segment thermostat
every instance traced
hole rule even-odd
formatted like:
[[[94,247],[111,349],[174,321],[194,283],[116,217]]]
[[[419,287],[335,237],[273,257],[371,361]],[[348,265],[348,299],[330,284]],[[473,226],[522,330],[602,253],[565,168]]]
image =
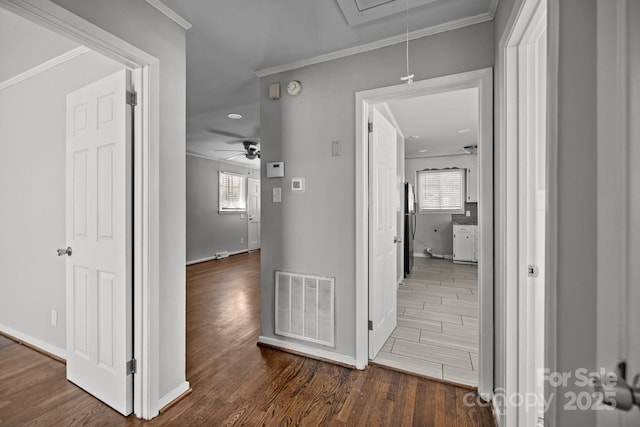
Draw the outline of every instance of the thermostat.
[[[303,178],[293,178],[292,181],[291,185],[292,191],[297,192],[304,192],[305,190],[305,179]]]
[[[284,162],[275,162],[271,163],[267,163],[267,178],[271,178],[284,177],[285,175],[284,167]]]

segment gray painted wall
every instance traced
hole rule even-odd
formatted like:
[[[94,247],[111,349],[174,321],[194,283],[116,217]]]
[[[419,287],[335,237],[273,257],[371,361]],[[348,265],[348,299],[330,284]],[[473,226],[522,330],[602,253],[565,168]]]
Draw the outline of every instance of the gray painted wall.
[[[221,251],[236,252],[248,249],[248,231],[247,214],[232,213],[218,214],[218,195],[219,171],[231,172],[245,175],[249,178],[259,178],[259,171],[250,171],[245,167],[228,163],[223,163],[204,158],[191,155],[186,156],[186,212],[187,262],[209,259],[217,252]]]
[[[158,59],[160,65],[151,77],[154,85],[159,88],[159,99],[155,99],[151,114],[158,116],[159,129],[153,129],[151,135],[150,187],[150,228],[151,332],[151,391],[150,402],[153,407],[159,400],[184,384],[186,372],[186,269],[185,265],[186,247],[185,180],[186,100],[186,46],[184,29],[143,0],[111,0],[107,2],[99,0],[54,0],[55,3]]]
[[[401,76],[405,74],[405,46],[400,44],[267,77],[261,78],[261,138],[263,171],[269,161],[286,161],[286,175],[285,179],[266,179],[263,172],[262,189],[262,332],[264,336],[287,341],[291,340],[274,334],[274,271],[280,269],[336,277],[336,345],[334,349],[319,347],[349,357],[355,357],[355,184],[355,92],[399,84]],[[433,77],[490,67],[493,63],[493,23],[489,22],[412,41],[410,45],[411,69],[416,81]],[[283,96],[278,102],[267,99],[267,86],[275,81],[284,84],[293,79],[301,80],[304,92],[298,97]],[[291,177],[306,177],[306,193],[293,194],[290,189]],[[331,157],[331,140],[343,142],[343,156]],[[282,187],[282,203],[272,203],[271,196],[273,187]]]
[[[0,91],[0,199],[3,207],[0,211],[0,232],[2,243],[0,247],[0,329],[11,329],[55,348],[63,354],[66,352],[66,309],[65,260],[57,256],[55,249],[66,247],[65,224],[65,200],[66,94],[123,68],[121,65],[93,52],[89,52],[12,86]],[[51,326],[50,315],[52,309],[58,312],[57,326]]]
[[[573,372],[580,367],[596,371],[596,317],[597,205],[597,177],[595,172],[597,167],[597,132],[596,23],[597,9],[595,0],[551,0],[558,5],[559,34],[558,101],[558,129],[557,178],[558,182],[557,267],[557,369],[561,372]],[[557,426],[581,425],[586,427],[595,425],[595,411],[561,411],[567,400],[558,399]],[[569,381],[569,387],[556,390],[561,397],[568,391],[582,392],[589,389],[574,387],[573,382]]]
[[[414,253],[423,253],[428,246],[434,249],[436,253],[444,255],[452,255],[453,251],[453,239],[452,214],[418,214],[416,220],[416,232],[414,244]],[[435,157],[414,159],[406,159],[405,164],[405,175],[406,181],[415,185],[417,171],[427,168],[447,168],[451,167],[466,168],[473,168],[477,171],[477,155],[462,155],[458,156]]]

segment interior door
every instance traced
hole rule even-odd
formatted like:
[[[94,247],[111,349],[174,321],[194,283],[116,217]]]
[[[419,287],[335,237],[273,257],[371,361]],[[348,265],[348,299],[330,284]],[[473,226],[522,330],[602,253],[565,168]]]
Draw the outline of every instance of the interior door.
[[[370,202],[369,215],[369,318],[370,325],[369,338],[369,356],[371,360],[375,357],[395,328],[397,321],[397,285],[396,280],[398,240],[396,226],[396,204],[400,200],[396,178],[397,168],[396,160],[397,152],[396,130],[381,113],[374,108],[372,116],[373,124],[369,139]]]
[[[66,229],[67,245],[72,249],[66,261],[67,349],[67,379],[125,415],[132,413],[132,395],[133,377],[127,371],[128,361],[132,360],[132,325],[131,168],[131,106],[127,105],[126,93],[131,84],[130,71],[123,70],[67,95],[66,164]]]
[[[260,217],[261,212],[260,197],[260,180],[254,179],[248,179],[248,201],[247,205],[248,215],[248,248],[250,251],[260,249],[261,244]]]

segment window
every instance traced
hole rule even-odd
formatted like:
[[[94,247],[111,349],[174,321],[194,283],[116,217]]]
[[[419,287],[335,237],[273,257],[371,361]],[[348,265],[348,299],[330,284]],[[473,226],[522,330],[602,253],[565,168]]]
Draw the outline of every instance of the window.
[[[242,175],[229,173],[220,171],[219,174],[219,213],[232,212],[246,212],[246,176]]]
[[[420,213],[464,213],[466,169],[455,169],[423,170],[417,172],[418,204]]]

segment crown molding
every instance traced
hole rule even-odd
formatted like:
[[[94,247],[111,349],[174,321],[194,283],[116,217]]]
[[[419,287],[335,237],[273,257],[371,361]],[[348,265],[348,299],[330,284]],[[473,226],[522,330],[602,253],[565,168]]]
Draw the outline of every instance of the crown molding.
[[[296,61],[286,64],[257,71],[256,74],[259,78],[312,65],[334,60],[378,49],[407,41],[407,37],[406,33],[373,42],[302,60]],[[411,32],[408,35],[409,40],[411,40],[446,32],[493,20],[493,15],[488,12],[482,14],[457,20]]]
[[[492,0],[490,4],[488,13],[491,17],[492,19],[496,17],[495,16],[497,9],[499,1],[500,0]]]
[[[188,30],[192,28],[192,24],[178,14],[161,1],[159,0],[144,0],[153,7],[173,21],[185,30]]]
[[[74,49],[47,61],[41,64],[0,83],[0,91],[26,80],[70,60],[90,51],[87,47],[81,46]]]

